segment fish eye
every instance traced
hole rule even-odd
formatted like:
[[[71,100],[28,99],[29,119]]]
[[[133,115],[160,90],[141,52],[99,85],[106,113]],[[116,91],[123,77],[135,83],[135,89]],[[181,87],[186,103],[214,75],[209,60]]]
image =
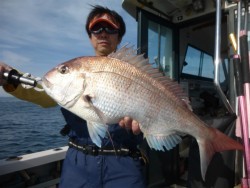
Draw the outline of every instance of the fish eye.
[[[69,70],[68,66],[64,65],[58,68],[58,69],[61,74],[66,74],[70,71]]]

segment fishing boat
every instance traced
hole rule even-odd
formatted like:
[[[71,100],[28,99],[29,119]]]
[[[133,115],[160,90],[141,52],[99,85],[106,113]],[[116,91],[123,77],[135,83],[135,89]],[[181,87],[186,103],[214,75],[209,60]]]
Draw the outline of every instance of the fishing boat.
[[[243,142],[245,149],[245,153],[240,151],[229,151],[216,154],[208,169],[205,183],[200,175],[199,156],[198,146],[193,138],[187,136],[183,138],[183,142],[173,149],[165,152],[150,150],[146,143],[142,144],[148,155],[150,163],[145,168],[145,175],[148,187],[152,188],[167,187],[219,187],[250,187],[250,173],[248,169],[249,134],[245,136],[246,132],[250,133],[250,129],[248,125],[248,112],[244,110],[247,105],[247,95],[236,92],[236,86],[242,88],[244,84],[238,84],[235,80],[239,74],[234,66],[235,62],[240,61],[239,56],[246,56],[241,46],[244,42],[240,31],[244,29],[246,36],[249,29],[248,19],[249,11],[248,1],[219,0],[135,0],[123,0],[121,4],[124,10],[137,21],[138,35],[137,47],[140,53],[144,53],[153,67],[158,68],[166,76],[180,83],[184,91],[188,93],[194,113],[210,125],[219,129],[229,136]],[[64,147],[0,160],[0,187],[56,187],[60,180],[60,173],[67,146]],[[249,45],[247,40],[244,50]],[[245,130],[241,132],[240,127]],[[238,131],[234,130],[236,126]]]

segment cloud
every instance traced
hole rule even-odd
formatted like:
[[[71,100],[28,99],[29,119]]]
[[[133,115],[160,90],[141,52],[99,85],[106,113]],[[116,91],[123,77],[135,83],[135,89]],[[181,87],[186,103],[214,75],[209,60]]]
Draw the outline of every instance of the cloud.
[[[65,41],[78,41],[83,43],[89,45],[85,31],[84,27],[86,20],[86,18],[91,8],[91,5],[100,4],[115,10],[123,15],[128,28],[134,32],[136,27],[135,22],[121,7],[121,1],[113,0],[95,0],[89,1],[85,0],[74,0],[69,2],[68,0],[60,0],[60,4],[57,0],[45,0],[47,1],[39,0],[21,0],[23,1],[15,0],[0,0],[0,21],[1,29],[0,27],[1,38],[0,40],[2,44],[6,43],[10,43],[18,47],[25,45],[42,45],[46,46],[47,43],[54,43],[49,46],[60,47],[64,47]],[[134,34],[128,37],[134,38]],[[86,39],[84,41],[80,40],[82,38]]]
[[[91,46],[85,30],[85,24],[87,16],[91,9],[91,5],[101,5],[117,11],[118,13],[122,15],[127,27],[126,33],[122,41],[121,46],[127,43],[134,45],[136,45],[137,37],[137,25],[134,19],[121,8],[122,1],[118,0],[48,0],[0,0],[0,60],[22,71],[31,73],[40,76],[56,65],[67,60],[80,56],[94,55],[94,51]],[[0,97],[2,92],[0,90]]]
[[[9,65],[16,67],[20,67],[25,66],[23,65],[29,66],[31,63],[30,59],[26,57],[19,54],[17,54],[11,51],[5,51],[1,52],[1,56],[6,60],[7,63],[8,61]]]

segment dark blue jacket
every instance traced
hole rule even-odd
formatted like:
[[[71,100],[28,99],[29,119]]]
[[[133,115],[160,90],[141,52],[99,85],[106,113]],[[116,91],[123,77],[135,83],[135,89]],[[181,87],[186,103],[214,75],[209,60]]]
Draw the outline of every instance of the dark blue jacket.
[[[65,108],[61,108],[64,117],[66,122],[69,126],[70,127],[70,131],[68,135],[71,138],[75,140],[80,144],[85,144],[94,145],[90,138],[85,120],[64,109]],[[114,124],[109,126],[108,130],[113,141],[115,147],[122,147],[132,149],[136,149],[137,145],[141,143],[143,139],[143,135],[142,134],[136,135],[133,134],[131,130],[130,131],[120,127],[118,124]],[[104,138],[102,142],[102,146],[113,146],[111,142],[111,140],[109,136],[108,136]]]
[[[129,156],[107,155],[97,155],[97,156],[86,154],[72,147],[70,147],[67,152],[63,165],[59,187],[62,188],[111,188],[146,188],[143,173],[143,165],[139,159],[135,159]],[[66,110],[62,108],[61,110],[70,129],[68,136],[80,145],[81,144],[85,144],[94,145],[91,140],[86,125],[86,121]],[[137,148],[137,145],[141,143],[143,138],[142,134],[136,136],[130,131],[125,130],[117,124],[115,125],[110,125],[108,130],[114,143],[115,147],[125,147],[132,150]],[[109,137],[103,139],[102,146],[113,146]]]

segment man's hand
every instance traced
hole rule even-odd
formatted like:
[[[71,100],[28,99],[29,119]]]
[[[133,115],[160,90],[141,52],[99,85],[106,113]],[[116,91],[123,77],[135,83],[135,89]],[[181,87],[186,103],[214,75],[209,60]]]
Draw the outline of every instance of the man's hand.
[[[2,63],[4,62],[0,62],[0,86],[2,86],[7,83],[3,76],[4,71],[5,72],[8,72],[13,69],[12,67],[8,66],[9,65]]]
[[[131,129],[134,134],[136,135],[140,134],[141,130],[140,131],[139,123],[135,120],[132,119],[128,117],[124,117],[119,123],[119,125],[123,128],[127,129]]]

